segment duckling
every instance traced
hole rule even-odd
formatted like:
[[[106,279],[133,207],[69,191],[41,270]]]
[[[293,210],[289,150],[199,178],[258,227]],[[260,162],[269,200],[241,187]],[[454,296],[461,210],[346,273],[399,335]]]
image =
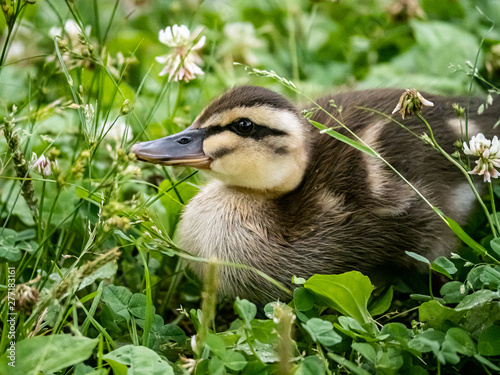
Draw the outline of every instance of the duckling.
[[[181,248],[196,256],[247,265],[259,270],[285,285],[290,285],[293,275],[306,278],[314,274],[335,274],[357,269],[376,282],[391,275],[415,272],[421,266],[404,252],[415,252],[431,260],[441,255],[447,256],[459,244],[454,234],[418,194],[384,163],[326,134],[321,134],[288,99],[268,89],[252,86],[239,86],[224,94],[205,108],[188,128],[179,133],[153,141],[135,144],[131,150],[139,160],[166,165],[196,167],[214,178],[185,206],[178,228]],[[431,202],[448,216],[463,224],[474,205],[474,195],[460,172],[439,153],[388,118],[359,107],[371,108],[390,116],[402,92],[398,90],[385,89],[345,93],[322,98],[317,102],[378,152]],[[222,296],[247,298],[261,302],[276,298],[289,299],[287,294],[252,270],[225,266],[220,269],[219,288]],[[463,99],[452,99],[424,94],[436,106],[423,109],[423,114],[433,128],[436,139],[447,152],[454,152],[454,142],[460,137],[460,122],[451,104],[456,102],[464,103]],[[344,134],[350,135],[325,112],[315,111],[311,119]],[[480,118],[469,118],[468,128],[471,136],[480,131],[479,123],[494,124],[493,115],[486,113]],[[405,126],[419,136],[427,130],[420,120],[412,117],[402,120]],[[192,261],[190,268],[203,280],[207,265]]]

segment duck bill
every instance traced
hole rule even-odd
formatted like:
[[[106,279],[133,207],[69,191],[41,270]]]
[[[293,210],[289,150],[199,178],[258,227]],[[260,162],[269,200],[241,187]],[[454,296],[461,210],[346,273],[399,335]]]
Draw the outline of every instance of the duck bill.
[[[191,129],[189,128],[176,134],[155,140],[151,141],[138,143],[132,146],[131,151],[140,160],[156,164],[175,166],[188,166],[200,169],[209,169],[211,160],[203,151],[203,142],[205,129]]]

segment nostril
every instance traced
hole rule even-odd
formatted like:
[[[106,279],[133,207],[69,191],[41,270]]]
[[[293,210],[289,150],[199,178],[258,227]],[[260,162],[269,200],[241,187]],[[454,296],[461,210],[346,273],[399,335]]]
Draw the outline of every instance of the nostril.
[[[184,137],[180,139],[177,142],[182,145],[183,145],[187,144],[191,142],[191,139],[189,138]]]

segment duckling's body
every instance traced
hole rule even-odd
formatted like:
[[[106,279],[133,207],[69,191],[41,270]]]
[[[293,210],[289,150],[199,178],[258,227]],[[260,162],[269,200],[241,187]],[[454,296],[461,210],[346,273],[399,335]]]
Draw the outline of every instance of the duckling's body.
[[[196,256],[252,266],[286,285],[293,275],[306,278],[314,274],[331,274],[357,269],[375,279],[396,273],[403,273],[419,267],[404,251],[416,252],[432,260],[441,255],[446,255],[458,245],[452,231],[422,198],[381,160],[370,156],[326,134],[322,134],[306,120],[281,96],[263,88],[244,86],[233,90],[208,106],[189,128],[191,132],[202,132],[203,152],[208,161],[204,166],[216,179],[208,183],[186,206],[178,229],[182,248]],[[386,117],[357,107],[370,108],[389,115],[398,101],[401,91],[391,90],[376,90],[343,94],[321,99],[319,104],[338,118],[350,129],[378,152],[435,206],[460,223],[464,222],[473,206],[474,197],[462,174],[434,149]],[[228,296],[265,300],[278,297],[287,298],[281,290],[251,270],[226,266],[221,269],[219,282],[221,293]],[[423,114],[433,128],[436,139],[446,151],[452,152],[454,143],[460,136],[459,121],[451,104],[456,101],[429,95],[424,95],[436,105],[425,109]],[[403,124],[419,136],[427,130],[417,118],[403,120]],[[316,111],[311,119],[329,127],[339,125],[323,111]],[[190,266],[201,278],[204,274],[205,264],[194,262]],[[475,135],[479,130],[474,120],[469,120],[469,134]],[[247,134],[247,126],[246,119],[253,123],[252,132]],[[338,132],[349,135],[343,128],[335,128]],[[336,109],[328,103],[331,99],[335,100]],[[488,124],[488,118],[483,116],[482,121]]]

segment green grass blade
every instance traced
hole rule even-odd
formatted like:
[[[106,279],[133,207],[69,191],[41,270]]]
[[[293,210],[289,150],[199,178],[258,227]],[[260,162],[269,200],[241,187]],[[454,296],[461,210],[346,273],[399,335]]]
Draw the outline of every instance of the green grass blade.
[[[325,126],[324,125],[313,120],[309,120],[310,123],[319,129],[323,132],[333,137],[338,140],[351,146],[358,150],[363,152],[372,157],[378,157],[378,155],[375,151],[359,142],[352,139],[332,129]]]
[[[449,226],[453,231],[461,240],[475,251],[481,255],[486,255],[487,251],[483,246],[478,243],[465,232],[456,221],[446,216],[446,220]]]

